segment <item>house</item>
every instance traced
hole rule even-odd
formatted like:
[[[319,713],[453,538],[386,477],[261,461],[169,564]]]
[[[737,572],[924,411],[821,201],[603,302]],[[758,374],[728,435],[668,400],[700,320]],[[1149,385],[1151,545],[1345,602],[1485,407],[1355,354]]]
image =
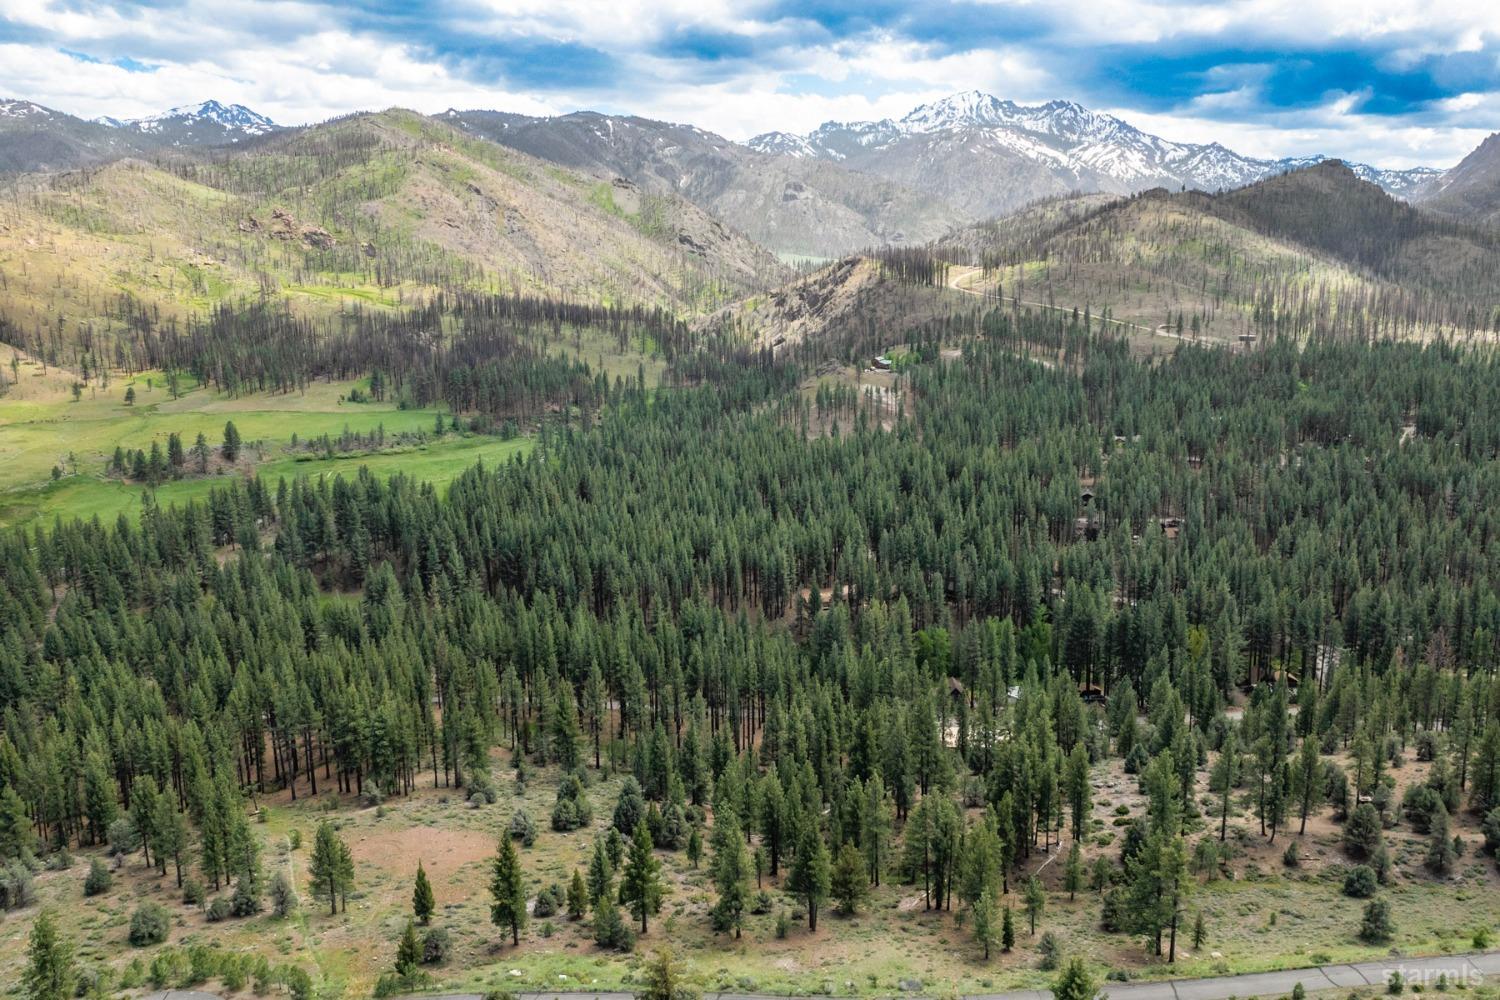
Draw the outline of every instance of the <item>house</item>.
[[[872,366],[876,371],[890,371],[892,368],[892,363],[890,359],[883,354],[874,358]]]
[[[949,692],[950,698],[954,701],[962,701],[965,693],[965,688],[963,682],[958,678],[949,676],[948,681]]]

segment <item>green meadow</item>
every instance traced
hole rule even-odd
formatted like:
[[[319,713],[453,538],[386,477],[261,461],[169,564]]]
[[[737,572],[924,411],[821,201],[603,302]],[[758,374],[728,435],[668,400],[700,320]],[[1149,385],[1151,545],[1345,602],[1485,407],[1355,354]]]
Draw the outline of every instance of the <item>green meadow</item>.
[[[288,448],[294,437],[304,441],[326,435],[336,438],[346,430],[364,434],[384,426],[386,434],[433,430],[440,409],[400,409],[393,403],[352,403],[348,398],[354,388],[368,390],[368,380],[314,383],[301,392],[229,396],[183,381],[176,399],[169,393],[162,373],[145,373],[85,387],[75,401],[72,374],[23,360],[13,374],[7,365],[8,390],[0,399],[0,526],[26,525],[55,517],[111,519],[139,511],[146,487],[105,476],[105,467],[116,448],[149,450],[154,441],[165,448],[169,434],[177,433],[189,448],[200,433],[216,448],[222,440],[226,422],[233,421],[254,461],[254,473],[273,482],[281,477],[353,474],[363,465],[381,477],[400,473],[443,485],[479,460],[494,466],[528,450],[532,441],[450,433],[423,444],[328,458]],[[164,506],[199,498],[245,471],[171,481],[154,489],[156,501]],[[134,388],[134,404],[125,403],[126,391]]]

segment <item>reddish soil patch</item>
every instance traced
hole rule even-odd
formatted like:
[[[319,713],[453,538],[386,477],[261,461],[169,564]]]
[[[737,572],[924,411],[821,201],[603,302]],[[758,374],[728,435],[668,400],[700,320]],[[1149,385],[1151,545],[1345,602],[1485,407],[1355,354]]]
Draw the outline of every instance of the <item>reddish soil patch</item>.
[[[466,899],[482,881],[471,878],[455,878],[463,869],[493,857],[496,850],[496,838],[474,831],[415,826],[403,829],[385,829],[362,831],[350,834],[350,849],[357,863],[374,865],[401,879],[411,878],[420,860],[434,883],[444,886],[445,900]]]

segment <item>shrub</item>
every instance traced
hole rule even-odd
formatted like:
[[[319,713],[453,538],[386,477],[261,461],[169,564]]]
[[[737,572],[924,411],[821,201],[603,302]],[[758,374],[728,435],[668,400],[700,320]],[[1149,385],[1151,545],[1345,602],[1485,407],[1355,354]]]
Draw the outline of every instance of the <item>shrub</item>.
[[[170,927],[170,918],[165,908],[153,902],[147,902],[140,905],[133,914],[130,923],[128,939],[133,946],[142,947],[160,943],[167,938]]]
[[[557,913],[561,907],[563,894],[559,886],[553,885],[545,887],[538,892],[533,908],[533,915],[539,918],[551,917]]]
[[[1389,903],[1380,897],[1370,901],[1365,910],[1358,933],[1360,940],[1372,944],[1381,944],[1389,942],[1395,933],[1395,929],[1391,916]]]
[[[784,910],[778,914],[775,924],[775,935],[777,939],[784,939],[788,936],[790,928],[790,921],[787,912]]]
[[[83,889],[85,897],[92,897],[103,894],[111,888],[112,882],[112,876],[109,870],[99,859],[95,858],[91,863],[89,871],[84,881]]]
[[[1038,949],[1040,957],[1039,968],[1044,971],[1055,971],[1060,964],[1062,956],[1061,944],[1053,933],[1049,931],[1043,934],[1038,945]]]
[[[508,827],[509,835],[514,839],[519,839],[526,848],[533,845],[537,834],[536,825],[526,810],[519,809],[513,814]]]
[[[640,786],[633,776],[627,776],[621,790],[612,818],[612,824],[614,829],[628,836],[632,834],[635,828],[644,817],[646,809]]]
[[[182,887],[182,899],[185,904],[202,907],[206,898],[205,888],[201,882],[194,878],[187,878]]]
[[[231,903],[223,897],[216,897],[209,905],[207,909],[207,918],[209,922],[220,922],[229,918],[232,913]]]
[[[1283,865],[1289,868],[1297,868],[1300,864],[1300,858],[1298,842],[1294,840],[1288,843],[1282,857]]]
[[[29,905],[34,901],[35,893],[30,869],[20,862],[12,862],[0,874],[0,910],[18,909]]]
[[[1343,885],[1344,894],[1353,898],[1364,899],[1372,898],[1377,890],[1377,879],[1374,870],[1365,865],[1358,865],[1349,869],[1346,873]]]
[[[1352,811],[1344,829],[1344,847],[1349,854],[1357,858],[1372,858],[1381,846],[1381,823],[1379,813],[1371,803],[1361,803]]]
[[[1483,845],[1483,852],[1494,855],[1500,854],[1500,805],[1486,813],[1482,823],[1482,829],[1484,838]]]
[[[296,909],[298,902],[297,896],[289,878],[284,871],[278,871],[272,883],[270,892],[272,911],[277,918],[285,918]]]
[[[422,940],[422,956],[421,961],[425,964],[440,964],[446,960],[451,950],[451,938],[446,928],[436,927],[427,931]]]
[[[592,823],[592,811],[585,793],[582,780],[574,773],[565,776],[558,789],[556,802],[551,817],[551,825],[554,830],[564,832],[586,827]]]
[[[141,849],[141,837],[136,825],[128,816],[117,818],[107,828],[108,853],[112,855],[128,855]]]
[[[231,914],[236,917],[248,917],[260,912],[262,908],[262,901],[256,877],[242,875],[236,882],[230,901]]]
[[[1414,830],[1419,833],[1429,833],[1432,819],[1435,812],[1442,804],[1440,797],[1433,789],[1424,785],[1412,785],[1407,788],[1402,800],[1402,811]]]

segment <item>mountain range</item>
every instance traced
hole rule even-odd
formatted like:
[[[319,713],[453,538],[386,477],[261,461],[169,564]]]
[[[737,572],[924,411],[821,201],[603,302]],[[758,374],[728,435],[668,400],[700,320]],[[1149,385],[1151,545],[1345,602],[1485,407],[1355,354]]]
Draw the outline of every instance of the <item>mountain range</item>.
[[[122,120],[106,116],[94,119],[95,123],[171,146],[222,145],[273,133],[283,129],[270,119],[239,104],[224,105],[213,99],[196,105],[178,107],[150,117]]]
[[[622,179],[648,195],[680,197],[785,258],[832,257],[879,245],[922,245],[959,233],[970,223],[1001,217],[1036,203],[1080,193],[1123,196],[1151,189],[1227,191],[1326,161],[1322,156],[1270,159],[1245,156],[1218,144],[1177,143],[1145,132],[1118,118],[1065,100],[1026,106],[971,90],[920,106],[899,119],[825,124],[804,135],[772,131],[740,144],[700,128],[631,116],[580,112],[552,117],[534,117],[489,110],[451,110],[431,117],[458,131],[609,182]],[[257,147],[278,135],[296,133],[243,106],[208,101],[145,118],[88,121],[26,101],[0,101],[0,172],[54,171],[89,166],[127,157],[197,156],[200,150]],[[1399,170],[1347,163],[1354,176],[1406,201],[1471,221],[1500,218],[1500,141],[1492,140],[1448,173],[1427,167]]]
[[[751,149],[795,158],[831,161],[936,196],[972,219],[1002,215],[1033,201],[1078,191],[1126,194],[1157,187],[1211,191],[1231,189],[1322,161],[1322,156],[1270,160],[1244,156],[1221,145],[1177,143],[1147,133],[1118,118],[1064,100],[1023,106],[972,90],[918,107],[898,120],[825,124],[804,136],[774,131],[749,140]],[[1433,168],[1390,170],[1350,163],[1355,174],[1402,198],[1411,198],[1440,174]]]
[[[212,100],[173,109],[152,117],[127,120],[105,117],[88,120],[24,100],[0,99],[0,174],[77,169],[125,157],[147,155],[167,149],[229,145],[284,130],[268,118],[238,104],[224,105]]]

